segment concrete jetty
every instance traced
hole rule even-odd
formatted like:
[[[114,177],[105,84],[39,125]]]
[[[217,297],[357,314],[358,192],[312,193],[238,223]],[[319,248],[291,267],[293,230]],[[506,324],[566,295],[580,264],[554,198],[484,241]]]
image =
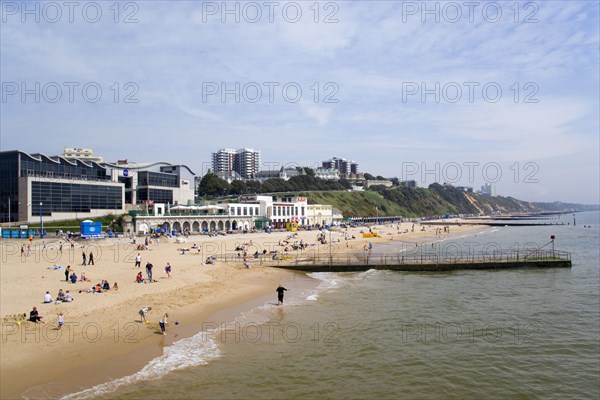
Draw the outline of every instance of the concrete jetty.
[[[260,261],[260,265],[276,267],[307,272],[346,272],[365,271],[371,269],[422,272],[434,272],[464,270],[483,270],[529,268],[568,268],[572,266],[571,253],[563,251],[545,250],[522,251],[502,250],[486,254],[476,254],[456,256],[438,254],[434,253],[373,255],[365,254],[335,256],[303,257],[296,257],[289,255],[282,255],[275,259]]]

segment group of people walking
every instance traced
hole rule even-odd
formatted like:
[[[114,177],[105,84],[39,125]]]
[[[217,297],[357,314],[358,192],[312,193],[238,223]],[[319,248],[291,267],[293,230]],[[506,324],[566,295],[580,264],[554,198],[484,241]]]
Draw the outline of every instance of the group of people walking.
[[[88,255],[87,256],[84,248],[82,251],[82,266],[91,265],[95,265],[94,262],[94,258],[93,251],[90,251]],[[87,263],[86,265],[86,261],[87,259]]]

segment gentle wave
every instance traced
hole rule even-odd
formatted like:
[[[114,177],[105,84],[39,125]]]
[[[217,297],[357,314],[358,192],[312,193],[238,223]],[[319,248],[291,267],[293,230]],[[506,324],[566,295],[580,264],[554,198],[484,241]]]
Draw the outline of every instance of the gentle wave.
[[[62,397],[61,400],[82,399],[90,399],[111,393],[121,387],[143,381],[158,379],[173,371],[206,364],[220,356],[219,346],[214,338],[218,338],[221,330],[233,329],[238,324],[262,324],[267,322],[273,317],[273,313],[278,309],[273,302],[266,302],[265,304],[255,307],[249,311],[243,312],[231,322],[221,324],[212,332],[201,332],[191,337],[177,341],[170,346],[164,348],[163,355],[152,360],[141,370],[134,374],[108,382]],[[286,307],[308,304],[317,300],[318,294],[323,288],[301,291],[297,296],[287,296]]]
[[[152,360],[141,370],[134,374],[108,382],[62,397],[61,400],[82,399],[89,399],[108,394],[125,385],[133,384],[142,381],[158,379],[173,371],[182,369],[194,366],[205,365],[220,356],[220,351],[217,342],[204,333],[201,332],[191,337],[179,340],[171,345],[164,348],[163,355]]]
[[[377,275],[383,273],[383,271],[372,269],[361,272],[342,273],[334,272],[318,272],[310,273],[307,275],[322,282],[315,288],[315,292],[319,292],[342,288],[347,286],[355,282],[362,280],[371,275]]]

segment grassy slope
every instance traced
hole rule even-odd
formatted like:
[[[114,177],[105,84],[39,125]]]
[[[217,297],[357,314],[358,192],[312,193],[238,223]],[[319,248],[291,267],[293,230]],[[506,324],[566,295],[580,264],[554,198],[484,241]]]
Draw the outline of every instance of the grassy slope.
[[[429,216],[449,214],[472,214],[483,213],[488,214],[493,211],[512,212],[527,212],[562,211],[574,209],[581,211],[595,209],[599,206],[589,206],[577,204],[556,203],[531,203],[508,197],[491,197],[483,196],[472,193],[465,193],[455,188],[438,185],[426,189],[422,188],[413,189],[405,188],[382,189],[378,191],[350,192],[304,192],[299,194],[308,197],[310,204],[330,204],[341,211],[345,217],[360,216],[376,216],[376,206],[380,215],[414,217]]]
[[[360,216],[369,216],[384,215],[397,216],[399,215],[416,217],[426,215],[437,215],[457,212],[457,208],[435,194],[430,192],[426,189],[408,189],[404,190],[399,190],[394,200],[385,198],[380,193],[372,191],[356,192],[315,192],[301,193],[308,198],[310,204],[330,204],[341,211],[345,217]]]

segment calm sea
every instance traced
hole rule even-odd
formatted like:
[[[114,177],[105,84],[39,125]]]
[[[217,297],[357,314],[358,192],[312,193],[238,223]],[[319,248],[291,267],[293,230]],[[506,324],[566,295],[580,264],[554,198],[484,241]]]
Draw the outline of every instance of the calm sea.
[[[600,213],[590,212],[576,215],[577,227],[571,214],[548,222],[565,222],[564,226],[495,228],[434,244],[437,251],[470,251],[497,244],[504,248],[523,248],[545,245],[556,234],[555,248],[572,252],[573,269],[536,269],[431,273],[409,273],[373,270],[361,273],[318,273],[289,282],[285,306],[276,308],[272,300],[228,323],[224,329],[216,330],[217,321],[192,338],[183,339],[164,349],[164,355],[154,360],[137,374],[75,394],[73,398],[155,399],[276,399],[307,398],[330,399],[479,399],[483,398],[504,399],[591,399],[599,397],[600,389]],[[376,248],[377,253],[402,249],[396,248]]]

